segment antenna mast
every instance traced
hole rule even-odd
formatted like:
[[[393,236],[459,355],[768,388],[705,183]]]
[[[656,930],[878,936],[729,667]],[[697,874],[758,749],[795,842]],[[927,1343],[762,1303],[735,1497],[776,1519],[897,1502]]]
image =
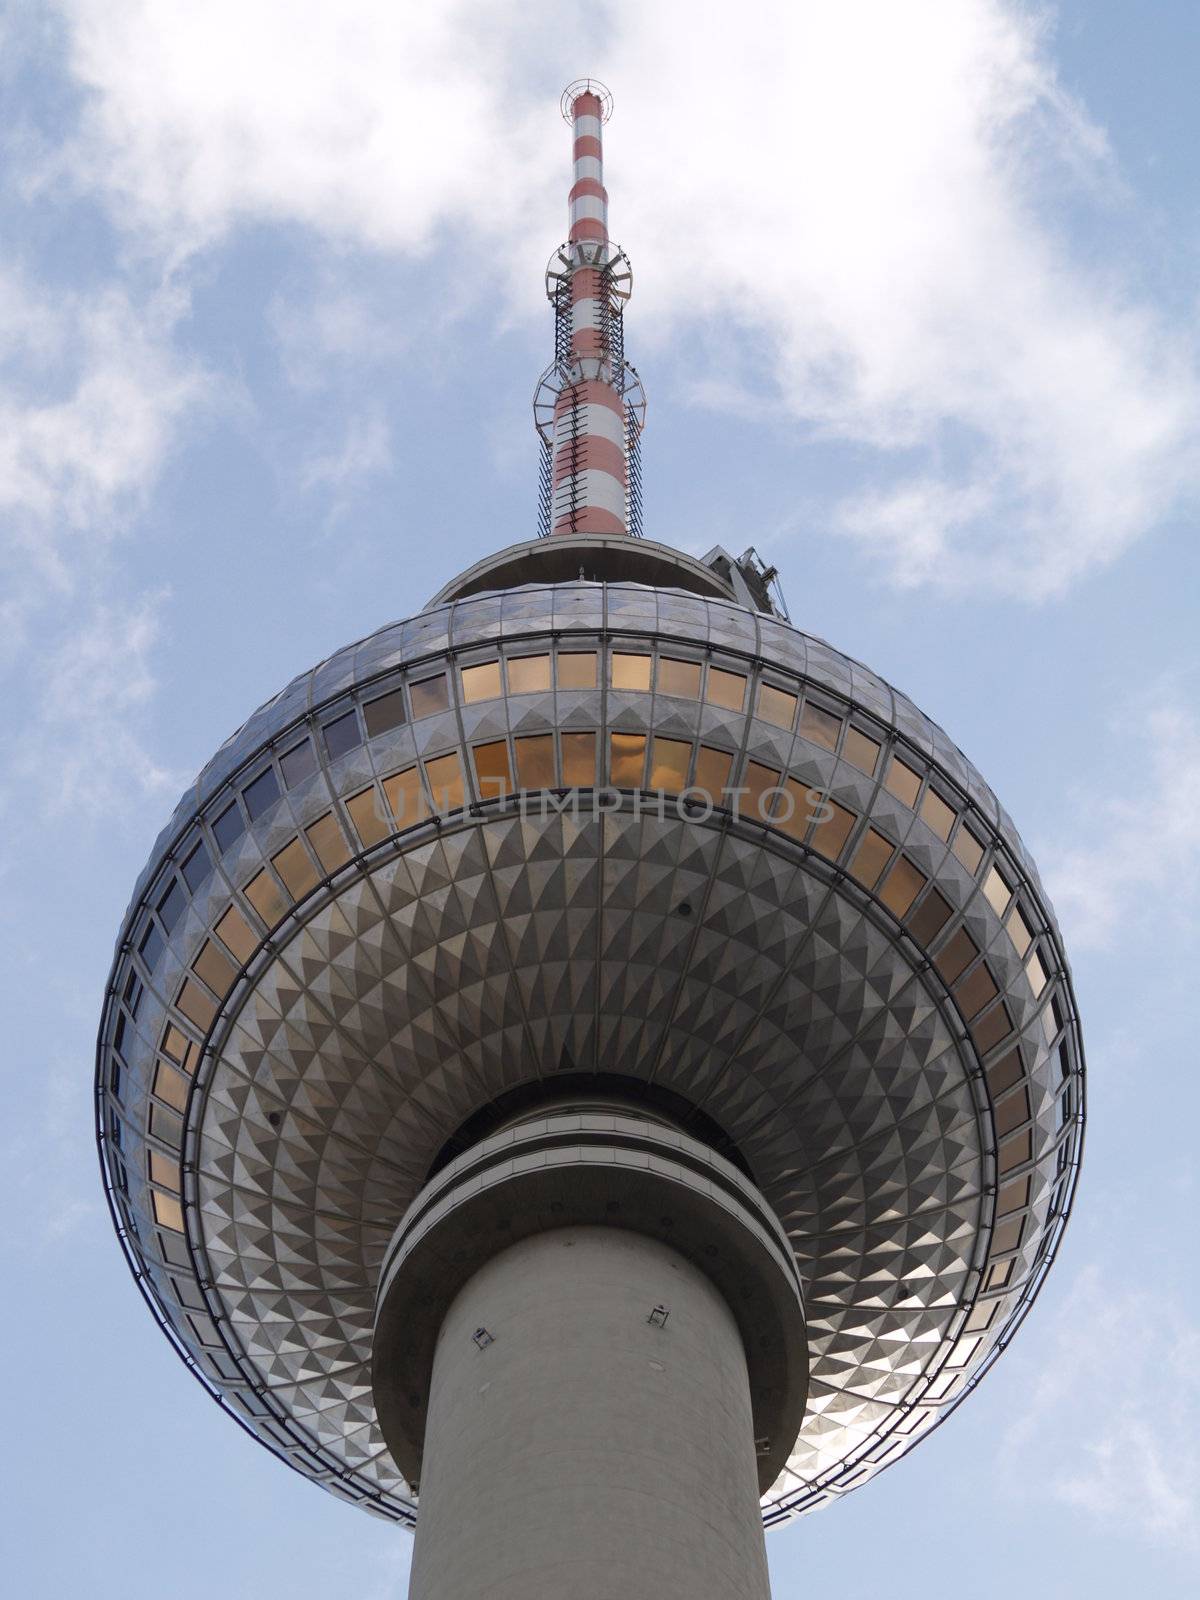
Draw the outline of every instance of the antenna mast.
[[[624,358],[623,310],[632,288],[632,267],[624,251],[609,240],[602,159],[602,125],[611,116],[612,96],[597,80],[581,79],[569,85],[561,99],[562,114],[573,130],[574,181],[569,196],[569,235],[551,258],[546,271],[546,290],[555,314],[555,358],[540,377],[534,397],[534,415],[542,450],[539,504],[539,534],[642,535],[641,482],[639,440],[645,417],[645,394],[637,372]]]

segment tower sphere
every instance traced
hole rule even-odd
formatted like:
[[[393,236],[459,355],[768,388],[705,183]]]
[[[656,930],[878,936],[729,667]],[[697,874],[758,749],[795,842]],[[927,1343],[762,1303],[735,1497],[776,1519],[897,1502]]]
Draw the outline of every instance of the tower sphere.
[[[374,1304],[393,1231],[430,1176],[516,1112],[600,1092],[665,1115],[752,1181],[780,1221],[802,1280],[811,1372],[806,1415],[762,1501],[768,1524],[856,1487],[911,1448],[963,1397],[1008,1341],[1041,1282],[1069,1207],[1081,1134],[1081,1061],[1074,998],[1053,913],[1017,831],[983,779],[939,727],[865,666],[738,598],[728,563],[702,564],[645,541],[583,537],[518,545],[449,585],[425,611],[356,642],[290,683],[223,745],[181,801],[140,878],[118,942],[102,1030],[96,1103],[105,1177],[128,1260],[173,1344],[218,1401],[276,1453],[335,1493],[405,1522],[417,1505],[378,1428],[370,1371]]]

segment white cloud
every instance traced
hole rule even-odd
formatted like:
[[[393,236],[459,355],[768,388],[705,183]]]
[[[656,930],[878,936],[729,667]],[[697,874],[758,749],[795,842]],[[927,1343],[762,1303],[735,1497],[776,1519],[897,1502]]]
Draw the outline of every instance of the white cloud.
[[[133,801],[144,797],[173,798],[183,786],[185,776],[164,768],[143,746],[139,727],[157,688],[149,660],[160,633],[160,614],[167,596],[158,593],[128,601],[96,603],[40,664],[40,692],[35,723],[24,740],[15,771],[25,783],[39,786],[39,815],[71,816],[79,822],[128,812]]]
[[[27,607],[48,590],[67,591],[76,581],[82,547],[101,547],[142,505],[161,468],[180,418],[206,391],[204,376],[174,352],[170,335],[185,303],[176,292],[163,290],[137,301],[116,285],[93,292],[49,291],[7,273],[0,277],[0,559],[6,572],[4,615],[8,638]]]
[[[393,462],[391,434],[385,418],[374,410],[350,417],[346,424],[342,441],[336,449],[316,455],[301,469],[300,482],[305,491],[320,487],[343,495],[371,477],[387,470]]]
[[[1200,385],[1192,336],[1122,282],[1122,243],[1073,252],[1064,220],[1072,206],[1108,207],[1101,235],[1119,242],[1138,222],[1100,132],[1056,80],[1048,31],[1036,14],[999,0],[877,1],[852,6],[615,1],[603,10],[458,1],[432,6],[216,0],[204,7],[158,0],[65,0],[74,72],[91,93],[74,169],[105,192],[126,222],[170,251],[206,245],[244,218],[300,222],[341,243],[419,253],[452,241],[458,272],[505,285],[513,305],[536,305],[538,253],[561,230],[568,144],[553,112],[558,84],[587,67],[612,81],[620,107],[608,133],[614,226],[638,265],[631,330],[644,356],[652,346],[710,397],[723,388],[712,331],[735,324],[757,355],[752,386],[807,434],[868,446],[866,483],[832,512],[832,523],[897,584],[982,585],[1038,599],[1115,559],[1195,491]]]
[[[455,0],[424,6],[273,0],[247,7],[228,0],[197,7],[180,0],[62,0],[71,29],[70,58],[76,77],[93,91],[85,135],[70,159],[109,187],[129,219],[182,247],[202,245],[244,217],[303,221],[332,237],[377,247],[423,250],[445,220],[475,213],[484,232],[502,230],[513,187],[524,179],[515,79],[527,69],[531,34],[549,35],[556,10],[547,4],[481,4]]]
[[[1041,858],[1050,863],[1046,884],[1070,949],[1103,948],[1144,921],[1193,918],[1197,889],[1200,884],[1200,724],[1193,709],[1170,690],[1162,690],[1125,705],[1113,727],[1113,756],[1107,767],[1116,779],[1099,794],[1074,797],[1071,838],[1045,847]],[[1130,739],[1130,730],[1141,730],[1141,738]]]
[[[1097,1267],[1082,1271],[1057,1313],[1049,1340],[1039,1351],[1038,1375],[1028,1384],[1026,1410],[1007,1432],[1000,1463],[1002,1481],[1074,1507],[1112,1532],[1132,1535],[1161,1547],[1191,1550],[1200,1545],[1200,1326],[1177,1295],[1160,1282],[1149,1286],[1144,1276],[1136,1289],[1113,1282]]]
[[[332,281],[326,273],[316,293],[302,297],[277,292],[268,309],[268,320],[287,380],[300,391],[313,391],[325,386],[332,372],[351,374],[400,360],[406,341],[396,302],[384,307],[374,298]]]

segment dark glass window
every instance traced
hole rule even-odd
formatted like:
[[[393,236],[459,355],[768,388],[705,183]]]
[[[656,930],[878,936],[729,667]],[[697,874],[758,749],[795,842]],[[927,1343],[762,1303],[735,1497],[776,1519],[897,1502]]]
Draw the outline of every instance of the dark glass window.
[[[280,756],[280,765],[286,787],[291,788],[302,782],[313,774],[318,768],[312,741],[307,738]]]
[[[277,778],[273,769],[269,767],[242,791],[244,801],[251,821],[256,821],[274,804],[279,797],[280,792]]]
[[[323,732],[327,753],[331,759],[335,759],[347,753],[361,744],[361,736],[356,712],[352,709],[343,715],[324,725]]]
[[[368,735],[372,737],[401,725],[406,721],[406,716],[402,690],[398,688],[365,704],[364,711]],[[444,680],[433,680],[436,682],[444,684]]]
[[[936,890],[930,890],[916,913],[908,920],[907,925],[913,937],[918,943],[927,944],[932,940],[951,915],[951,907]],[[952,977],[947,977],[947,982],[952,981]]]
[[[410,691],[414,718],[422,717],[446,710],[449,704],[446,677],[441,675],[411,684]]]
[[[140,979],[134,969],[130,968],[127,978],[124,991],[124,999],[132,1017],[136,1020],[143,992],[143,987]]]
[[[118,1012],[118,1017],[113,1039],[113,1047],[116,1052],[120,1053],[123,1048],[123,1044],[126,1027],[126,1019],[123,1013]]]
[[[157,904],[158,914],[168,934],[174,929],[185,903],[183,891],[177,879],[173,877]]]
[[[157,926],[151,923],[144,932],[138,948],[140,953],[148,968],[152,971],[155,966],[164,946],[164,940]]]
[[[227,851],[244,833],[244,824],[239,807],[234,802],[216,818],[212,825],[212,831],[223,853]]]
[[[183,862],[182,871],[189,890],[195,893],[211,872],[211,861],[205,844],[200,841]]]

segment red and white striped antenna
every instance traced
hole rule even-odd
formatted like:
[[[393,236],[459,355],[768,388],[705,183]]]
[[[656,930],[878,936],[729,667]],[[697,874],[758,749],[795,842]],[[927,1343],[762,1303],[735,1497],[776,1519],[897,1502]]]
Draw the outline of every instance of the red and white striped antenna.
[[[546,291],[555,312],[555,359],[540,377],[534,398],[535,421],[543,448],[538,531],[544,536],[577,533],[642,536],[639,438],[645,418],[645,395],[639,377],[624,357],[623,312],[633,284],[629,257],[608,239],[607,192],[603,184],[602,128],[613,110],[611,93],[591,78],[574,81],[562,94],[562,113],[573,130],[574,180],[569,195],[569,238],[552,256],[546,272]]]

